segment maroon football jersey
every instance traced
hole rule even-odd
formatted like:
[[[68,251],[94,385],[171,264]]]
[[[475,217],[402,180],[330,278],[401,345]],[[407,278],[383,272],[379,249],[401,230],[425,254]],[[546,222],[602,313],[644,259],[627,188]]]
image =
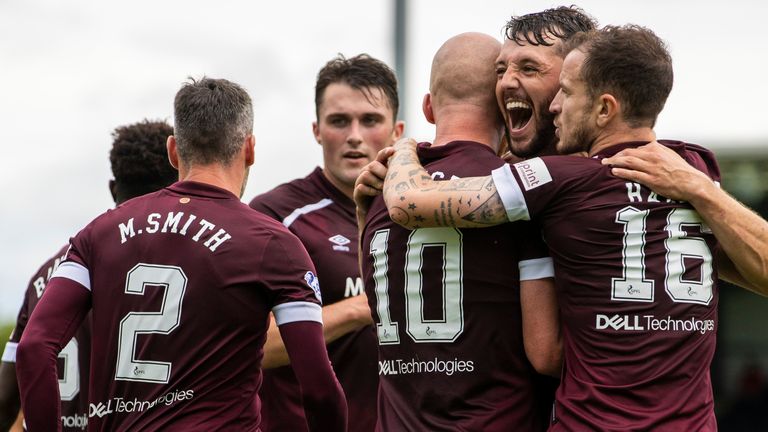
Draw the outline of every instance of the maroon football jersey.
[[[524,259],[530,263],[543,262],[545,267],[551,266],[540,233],[526,222],[481,229],[427,228],[408,231],[391,221],[382,199],[378,197],[372,205],[363,233],[363,271],[367,296],[376,323],[379,347],[379,431],[537,431],[546,428],[546,413],[537,408],[535,373],[525,355],[522,337],[518,263]],[[435,148],[422,143],[417,151],[425,168],[436,180],[481,175],[505,164],[489,147],[475,142],[455,141]]]
[[[328,305],[364,292],[358,266],[358,233],[354,202],[332,185],[325,177],[321,169],[317,168],[306,177],[286,183],[254,198],[250,203],[251,207],[281,222],[302,241],[315,265],[321,285],[323,304]],[[372,325],[343,336],[327,345],[329,357],[347,398],[349,418],[349,430],[359,432],[373,431],[376,419],[376,394],[378,383],[376,372],[377,353],[375,332]],[[262,428],[265,432],[286,431],[290,432],[305,431],[304,413],[297,381],[290,366],[264,370],[264,380],[261,391],[262,399]]]
[[[53,276],[73,279],[92,291],[93,349],[90,394],[90,426],[92,430],[234,430],[253,431],[258,429],[260,402],[257,395],[261,380],[260,365],[270,309],[280,323],[296,321],[320,321],[319,289],[312,264],[298,239],[278,223],[249,208],[231,193],[211,185],[186,181],[127,202],[99,216],[72,239],[67,258]]]
[[[61,410],[63,431],[68,432],[81,431],[86,429],[88,422],[88,393],[91,321],[89,316],[83,322],[80,328],[72,339],[63,349],[58,357],[59,390],[61,401]],[[20,340],[31,314],[44,292],[47,283],[54,271],[64,259],[68,246],[65,246],[39,268],[29,282],[17,319],[16,325],[6,346],[2,361],[15,362],[15,348]]]
[[[600,161],[625,148],[642,145],[636,142],[612,146],[592,158],[557,156],[537,158],[494,170],[494,180],[511,220],[529,218],[540,221],[554,261],[564,339],[564,371],[553,414],[551,430],[638,430],[709,431],[716,430],[709,370],[714,351],[718,301],[717,278],[712,259],[717,242],[698,214],[688,203],[669,200],[638,184],[614,177]],[[676,151],[695,167],[719,182],[719,170],[711,152],[695,145],[666,141],[662,143]]]

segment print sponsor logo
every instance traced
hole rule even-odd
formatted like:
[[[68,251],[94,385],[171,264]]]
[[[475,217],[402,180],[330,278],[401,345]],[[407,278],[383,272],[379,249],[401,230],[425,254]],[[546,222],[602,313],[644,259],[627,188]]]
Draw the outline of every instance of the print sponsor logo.
[[[401,359],[383,360],[379,361],[379,375],[389,376],[394,375],[403,375],[427,373],[436,373],[451,376],[457,373],[470,373],[474,371],[474,362],[471,360],[461,360],[456,358],[445,360],[436,357],[430,360],[410,359]]]
[[[307,283],[313,290],[317,299],[322,302],[322,299],[320,289],[319,282],[317,278],[313,272],[309,271],[305,273],[304,278]]]
[[[693,317],[685,319],[676,319],[669,316],[665,318],[658,318],[652,315],[617,315],[609,316],[601,314],[597,314],[595,328],[598,330],[635,331],[690,332],[697,332],[701,334],[715,331],[715,324],[714,320],[704,320]]]
[[[136,397],[132,400],[127,400],[121,397],[116,397],[104,402],[100,402],[96,404],[90,402],[88,418],[96,417],[101,418],[107,415],[115,413],[126,413],[141,412],[164,405],[169,406],[181,401],[190,400],[194,397],[194,390],[175,390],[152,400],[139,401]]]
[[[515,167],[526,191],[536,188],[552,181],[551,175],[542,159],[537,157],[536,158],[514,164]]]
[[[333,250],[340,251],[350,251],[350,248],[347,246],[351,241],[347,238],[339,234],[337,234],[327,239],[333,243]]]
[[[88,416],[84,414],[76,414],[69,416],[62,416],[61,419],[62,425],[66,428],[77,428],[83,430],[87,429],[88,420]]]

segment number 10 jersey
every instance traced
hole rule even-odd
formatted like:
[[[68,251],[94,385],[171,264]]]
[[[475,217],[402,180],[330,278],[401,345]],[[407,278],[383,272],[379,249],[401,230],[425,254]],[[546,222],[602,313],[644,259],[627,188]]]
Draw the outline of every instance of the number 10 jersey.
[[[546,424],[546,402],[537,398],[536,375],[525,354],[523,346],[518,263],[523,260],[541,260],[551,266],[545,246],[537,229],[524,222],[483,229],[426,228],[409,231],[392,222],[382,201],[379,197],[372,205],[362,237],[363,272],[366,292],[376,325],[379,342],[379,431],[477,431],[542,430]],[[484,175],[505,163],[487,146],[473,142],[455,141],[438,147],[419,146],[418,153],[425,167],[435,179]]]

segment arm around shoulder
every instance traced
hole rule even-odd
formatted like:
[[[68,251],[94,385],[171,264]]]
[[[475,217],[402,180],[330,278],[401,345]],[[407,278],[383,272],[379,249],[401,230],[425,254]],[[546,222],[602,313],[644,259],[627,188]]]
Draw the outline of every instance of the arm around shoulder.
[[[491,176],[458,178],[442,181],[434,181],[418,160],[415,141],[411,139],[402,139],[395,144],[395,153],[388,163],[389,169],[384,183],[383,194],[390,218],[395,222],[409,229],[429,227],[453,227],[466,228],[491,226],[507,222],[505,210]]]

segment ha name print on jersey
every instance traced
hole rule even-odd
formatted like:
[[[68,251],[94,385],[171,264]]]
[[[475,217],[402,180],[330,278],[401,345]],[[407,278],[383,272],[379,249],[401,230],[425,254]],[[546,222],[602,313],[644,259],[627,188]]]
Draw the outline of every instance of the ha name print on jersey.
[[[185,236],[194,232],[191,239],[197,243],[202,238],[206,239],[203,245],[213,252],[223,243],[232,237],[225,229],[221,228],[213,234],[211,234],[216,227],[216,224],[210,222],[204,218],[193,224],[198,218],[195,214],[189,214],[185,216],[185,212],[168,212],[166,217],[163,221],[161,214],[152,212],[146,218],[146,225],[142,228],[134,229],[134,217],[124,223],[120,223],[118,227],[121,239],[121,244],[126,243],[129,239],[142,234],[154,234],[158,232],[165,233],[169,232]],[[179,226],[184,219],[184,223],[179,231]],[[159,227],[162,219],[162,228]],[[192,227],[192,231],[188,230]]]

